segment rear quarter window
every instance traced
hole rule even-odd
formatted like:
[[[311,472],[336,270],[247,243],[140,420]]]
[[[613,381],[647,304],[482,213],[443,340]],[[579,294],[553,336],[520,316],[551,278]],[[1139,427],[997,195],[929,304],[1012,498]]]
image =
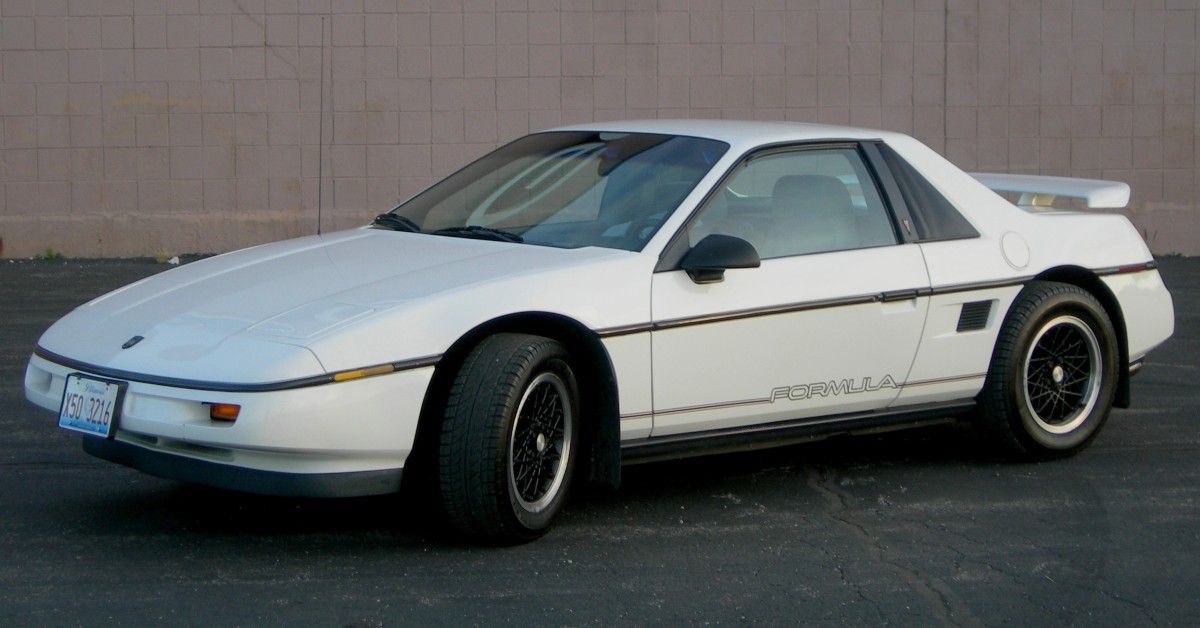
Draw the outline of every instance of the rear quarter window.
[[[978,237],[979,233],[974,228],[961,214],[954,205],[932,186],[926,178],[890,147],[885,143],[879,143],[878,148],[894,178],[912,218],[918,238],[923,241],[930,241],[971,238]]]

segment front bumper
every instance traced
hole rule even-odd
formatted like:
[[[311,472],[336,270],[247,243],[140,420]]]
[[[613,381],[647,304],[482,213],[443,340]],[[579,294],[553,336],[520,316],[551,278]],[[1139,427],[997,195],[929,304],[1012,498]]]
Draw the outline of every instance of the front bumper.
[[[420,410],[433,368],[424,367],[350,381],[268,392],[217,392],[129,381],[111,440],[84,436],[86,452],[162,477],[256,493],[315,496],[349,496],[395,492],[405,461],[413,446]],[[67,374],[88,372],[62,366],[35,355],[30,360],[25,379],[26,398],[49,411],[58,411]],[[242,405],[236,423],[222,423],[209,420],[207,404],[216,402]]]
[[[158,477],[237,491],[267,495],[328,498],[385,494],[399,492],[402,474],[401,468],[339,473],[290,473],[249,468],[217,463],[147,448],[123,441],[84,436],[82,442],[84,451],[96,457],[127,466]]]

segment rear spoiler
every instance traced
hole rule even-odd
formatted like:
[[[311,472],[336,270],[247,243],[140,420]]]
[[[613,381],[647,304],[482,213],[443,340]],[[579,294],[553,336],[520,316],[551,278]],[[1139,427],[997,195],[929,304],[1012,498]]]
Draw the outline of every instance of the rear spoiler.
[[[1130,196],[1130,188],[1128,184],[1114,181],[1048,176],[987,173],[969,173],[973,178],[992,190],[998,192],[1020,193],[1021,197],[1017,204],[1025,206],[1049,207],[1056,196],[1060,196],[1084,200],[1088,208],[1123,208],[1128,204]]]

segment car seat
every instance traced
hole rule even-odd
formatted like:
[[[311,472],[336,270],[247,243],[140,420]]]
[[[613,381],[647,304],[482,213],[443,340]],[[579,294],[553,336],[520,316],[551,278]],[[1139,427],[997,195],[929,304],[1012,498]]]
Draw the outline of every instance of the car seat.
[[[773,188],[771,203],[771,233],[759,253],[765,258],[856,248],[859,244],[857,220],[851,210],[851,198],[846,186],[837,177],[821,175],[787,175],[777,180]]]

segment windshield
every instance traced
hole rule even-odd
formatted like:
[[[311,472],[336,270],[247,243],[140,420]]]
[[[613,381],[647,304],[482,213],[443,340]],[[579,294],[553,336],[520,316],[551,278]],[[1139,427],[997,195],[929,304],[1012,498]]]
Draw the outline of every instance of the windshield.
[[[592,246],[639,251],[729,146],[723,142],[691,137],[635,133],[581,132],[543,132],[521,138],[492,152],[401,205],[376,225],[448,236],[492,239],[569,248]]]

